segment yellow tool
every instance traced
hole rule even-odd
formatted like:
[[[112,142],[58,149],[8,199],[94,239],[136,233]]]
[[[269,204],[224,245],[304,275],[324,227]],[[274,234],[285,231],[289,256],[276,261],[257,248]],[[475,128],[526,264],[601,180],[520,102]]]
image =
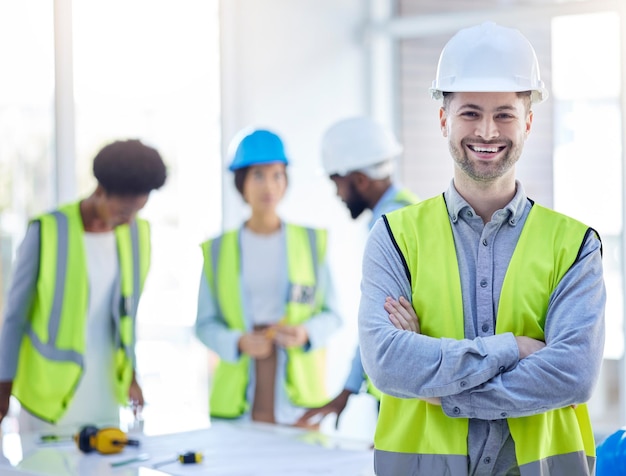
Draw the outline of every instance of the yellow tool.
[[[79,433],[75,434],[73,438],[79,449],[85,453],[96,451],[102,454],[113,454],[121,452],[127,446],[139,446],[139,440],[129,439],[126,434],[118,428],[112,427],[108,427],[99,429],[91,424],[82,428]]]
[[[284,317],[279,320],[276,324],[272,326],[267,328],[265,332],[265,336],[269,339],[273,339],[275,337],[276,333],[276,326],[286,325],[287,319],[285,315]]]

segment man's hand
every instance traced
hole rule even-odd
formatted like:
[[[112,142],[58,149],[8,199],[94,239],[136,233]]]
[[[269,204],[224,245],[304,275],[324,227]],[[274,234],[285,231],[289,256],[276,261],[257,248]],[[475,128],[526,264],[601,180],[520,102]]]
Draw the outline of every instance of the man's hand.
[[[129,401],[134,415],[136,416],[141,413],[145,402],[144,401],[143,392],[136,379],[135,373],[133,371],[133,378],[131,384],[129,388]]]
[[[273,337],[274,342],[278,345],[285,348],[294,347],[300,347],[305,345],[308,341],[308,333],[305,326],[301,325],[291,325],[277,324],[269,328],[269,331]]]
[[[544,348],[546,344],[543,342],[529,337],[523,336],[516,336],[515,338],[517,342],[519,353],[519,360],[523,359],[536,352]]]
[[[256,359],[264,359],[269,357],[273,351],[273,344],[271,339],[267,337],[266,330],[256,330],[250,333],[243,334],[239,340],[238,346],[240,351]]]
[[[337,428],[339,423],[339,418],[346,406],[349,396],[353,393],[348,390],[344,389],[340,394],[328,403],[318,408],[312,408],[305,412],[299,420],[294,425],[298,427],[309,427],[318,424],[320,420],[330,413],[335,413],[337,416],[335,427]]]
[[[384,308],[389,314],[389,319],[396,328],[420,333],[419,319],[414,310],[411,303],[407,299],[402,296],[397,300],[388,296],[384,304]]]
[[[9,409],[10,398],[12,390],[12,381],[5,381],[0,383],[0,423],[7,414]]]

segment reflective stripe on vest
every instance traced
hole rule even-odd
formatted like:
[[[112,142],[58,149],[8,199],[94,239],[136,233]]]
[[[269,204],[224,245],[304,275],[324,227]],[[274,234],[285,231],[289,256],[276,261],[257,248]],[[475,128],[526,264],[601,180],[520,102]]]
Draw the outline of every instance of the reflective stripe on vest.
[[[285,320],[287,324],[301,324],[320,311],[323,297],[317,287],[319,264],[324,260],[326,249],[326,232],[286,223],[286,242],[289,289]],[[205,276],[215,299],[217,309],[229,328],[243,332],[247,330],[242,305],[240,274],[240,231],[234,230],[202,244]],[[325,387],[325,349],[307,350],[300,348],[289,348],[287,352],[287,363],[285,389],[292,403],[299,406],[308,407],[318,406],[327,402]],[[212,417],[237,418],[249,409],[246,394],[248,383],[250,357],[242,354],[236,363],[219,361],[214,373],[209,406]]]
[[[119,403],[124,404],[128,403],[128,390],[132,381],[135,364],[133,360],[135,339],[135,322],[139,301],[150,266],[151,257],[150,227],[148,222],[138,218],[129,224],[121,225],[115,228],[120,270],[120,306],[113,308],[113,318],[115,325],[115,343],[116,347],[115,358],[116,395]]]
[[[439,196],[412,207],[387,214],[386,221],[402,257],[412,289],[413,306],[420,317],[421,331],[428,336],[464,339],[462,292],[452,230],[443,196]],[[543,326],[550,296],[564,275],[575,262],[579,251],[590,229],[581,223],[535,204],[528,216],[504,278],[497,316],[496,333],[508,332],[543,339]],[[468,420],[464,418],[449,418],[440,407],[417,399],[401,399],[384,395],[375,436],[377,474],[382,476],[396,474],[467,474],[467,448]],[[507,419],[516,450],[516,456],[522,475],[586,474],[594,466],[595,448],[586,405],[579,405],[575,410],[569,407],[528,417]],[[459,316],[455,319],[441,319],[441,316]],[[564,470],[553,468],[557,462]],[[417,468],[430,468],[423,473]],[[417,233],[418,228],[429,233]],[[550,466],[550,472],[540,472]]]
[[[40,224],[40,254],[39,273],[32,308],[27,320],[25,334],[21,343],[17,370],[13,385],[13,392],[23,406],[32,413],[47,421],[56,422],[61,418],[70,403],[83,370],[83,357],[85,348],[86,316],[88,305],[88,281],[86,255],[83,236],[84,232],[78,202],[37,218]],[[148,261],[137,266],[127,261],[139,254],[120,253],[121,281],[138,282],[141,290],[149,262],[149,246],[144,251],[140,243],[150,242],[148,224],[138,219],[132,227],[136,231],[127,234],[129,239],[133,234],[135,243],[126,240],[118,234],[118,249],[141,249],[140,261]],[[120,404],[128,401],[129,371],[118,370],[118,395],[125,395]],[[133,342],[133,326],[125,330],[123,326],[117,325],[117,342]],[[123,306],[112,310],[118,316],[116,323],[124,321],[121,313]],[[126,298],[133,299],[134,283],[127,291]],[[139,279],[135,279],[132,273],[138,273]],[[124,366],[131,361],[127,357]],[[132,363],[129,373],[132,379]]]

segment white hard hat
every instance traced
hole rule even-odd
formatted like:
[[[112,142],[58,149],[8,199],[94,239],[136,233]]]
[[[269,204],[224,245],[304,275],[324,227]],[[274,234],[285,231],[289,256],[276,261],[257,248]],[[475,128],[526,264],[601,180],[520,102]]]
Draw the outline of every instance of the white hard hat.
[[[375,179],[389,177],[393,170],[391,161],[402,152],[402,147],[396,139],[393,133],[369,117],[352,117],[340,121],[332,125],[325,133],[322,139],[321,151],[323,166],[328,175],[340,175],[344,176],[355,171],[360,171]]]
[[[450,39],[443,49],[439,60],[436,77],[430,89],[431,96],[435,99],[443,98],[443,92],[514,92],[531,91],[531,101],[537,103],[547,99],[548,93],[540,77],[538,61],[533,47],[523,34],[515,29],[503,27],[491,22],[486,22],[480,25],[461,30]]]

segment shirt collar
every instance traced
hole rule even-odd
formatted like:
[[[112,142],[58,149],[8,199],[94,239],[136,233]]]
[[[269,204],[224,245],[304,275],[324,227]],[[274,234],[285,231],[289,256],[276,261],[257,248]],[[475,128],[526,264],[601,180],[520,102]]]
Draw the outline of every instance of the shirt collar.
[[[516,193],[510,202],[501,210],[495,213],[506,212],[499,215],[504,220],[508,220],[511,225],[515,225],[519,221],[523,214],[528,200],[521,182],[516,179]],[[449,186],[444,193],[444,197],[449,215],[452,222],[455,223],[463,210],[468,209],[474,211],[467,201],[459,194],[454,185],[454,181],[452,179]]]
[[[374,224],[377,220],[382,214],[385,210],[385,204],[394,198],[400,189],[399,187],[392,183],[383,194],[376,204],[372,209],[372,213],[370,222],[369,226],[370,230]]]

